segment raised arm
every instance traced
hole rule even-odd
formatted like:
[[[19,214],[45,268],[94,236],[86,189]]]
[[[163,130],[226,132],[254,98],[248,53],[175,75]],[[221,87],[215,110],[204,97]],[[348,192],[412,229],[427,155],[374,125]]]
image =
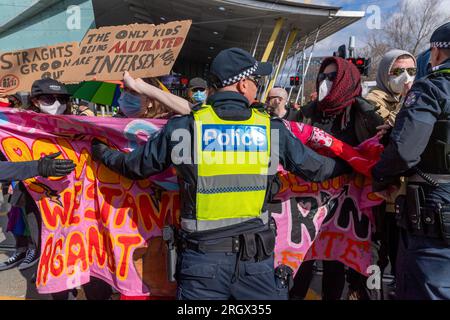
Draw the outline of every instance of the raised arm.
[[[126,86],[141,94],[145,95],[149,97],[158,101],[174,111],[176,113],[182,115],[190,114],[192,105],[188,101],[169,92],[164,91],[143,81],[141,78],[135,79],[126,71],[124,74],[124,82]]]

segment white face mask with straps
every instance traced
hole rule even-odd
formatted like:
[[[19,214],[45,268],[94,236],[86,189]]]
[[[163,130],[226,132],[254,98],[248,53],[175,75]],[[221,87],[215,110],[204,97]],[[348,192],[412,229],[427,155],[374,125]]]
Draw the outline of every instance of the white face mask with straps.
[[[325,79],[320,83],[318,97],[318,101],[322,101],[330,92],[333,84],[333,82],[327,79]]]
[[[403,92],[405,84],[413,82],[415,80],[415,76],[410,76],[406,70],[400,75],[398,76],[391,75],[389,80],[389,84],[390,88],[393,92],[397,94],[401,94]]]
[[[66,109],[66,104],[62,104],[56,99],[54,103],[51,105],[47,105],[39,104],[39,107],[42,112],[46,114],[55,115],[59,115],[64,113]]]

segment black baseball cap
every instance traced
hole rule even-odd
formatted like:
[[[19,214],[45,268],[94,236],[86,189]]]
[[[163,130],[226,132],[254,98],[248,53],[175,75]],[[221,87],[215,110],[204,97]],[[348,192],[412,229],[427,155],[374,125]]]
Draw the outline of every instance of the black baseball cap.
[[[222,51],[216,56],[212,62],[210,69],[210,74],[217,79],[214,84],[218,87],[224,87],[235,83],[246,77],[253,76],[266,76],[271,74],[273,69],[271,63],[267,62],[259,62],[248,52],[239,48],[230,48]]]
[[[65,85],[58,81],[50,78],[46,78],[44,79],[40,79],[33,82],[30,97],[33,98],[42,95],[61,95],[70,96],[65,86]]]
[[[194,77],[196,78],[193,78],[189,81],[188,88],[192,89],[197,88],[201,88],[206,89],[208,85],[207,86],[207,82],[203,79],[198,77]]]
[[[433,33],[430,40],[431,46],[432,47],[447,49],[450,49],[450,22],[448,22],[436,29]]]

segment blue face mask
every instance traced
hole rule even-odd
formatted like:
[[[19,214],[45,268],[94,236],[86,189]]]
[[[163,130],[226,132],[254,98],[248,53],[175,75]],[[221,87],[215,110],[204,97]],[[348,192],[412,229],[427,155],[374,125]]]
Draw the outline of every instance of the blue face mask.
[[[207,97],[206,92],[207,91],[198,91],[194,93],[193,92],[192,98],[195,102],[200,103],[201,101],[201,103],[205,101]]]
[[[130,93],[126,91],[124,91],[118,100],[119,106],[121,111],[129,118],[139,118],[142,113],[141,100],[140,96],[135,95]]]

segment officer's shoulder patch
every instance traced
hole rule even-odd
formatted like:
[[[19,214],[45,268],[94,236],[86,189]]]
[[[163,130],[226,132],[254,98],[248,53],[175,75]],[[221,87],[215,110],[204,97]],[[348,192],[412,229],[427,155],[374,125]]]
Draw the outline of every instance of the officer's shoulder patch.
[[[413,91],[409,92],[405,100],[404,106],[408,107],[412,105],[418,100],[421,95],[421,92],[416,91]]]

